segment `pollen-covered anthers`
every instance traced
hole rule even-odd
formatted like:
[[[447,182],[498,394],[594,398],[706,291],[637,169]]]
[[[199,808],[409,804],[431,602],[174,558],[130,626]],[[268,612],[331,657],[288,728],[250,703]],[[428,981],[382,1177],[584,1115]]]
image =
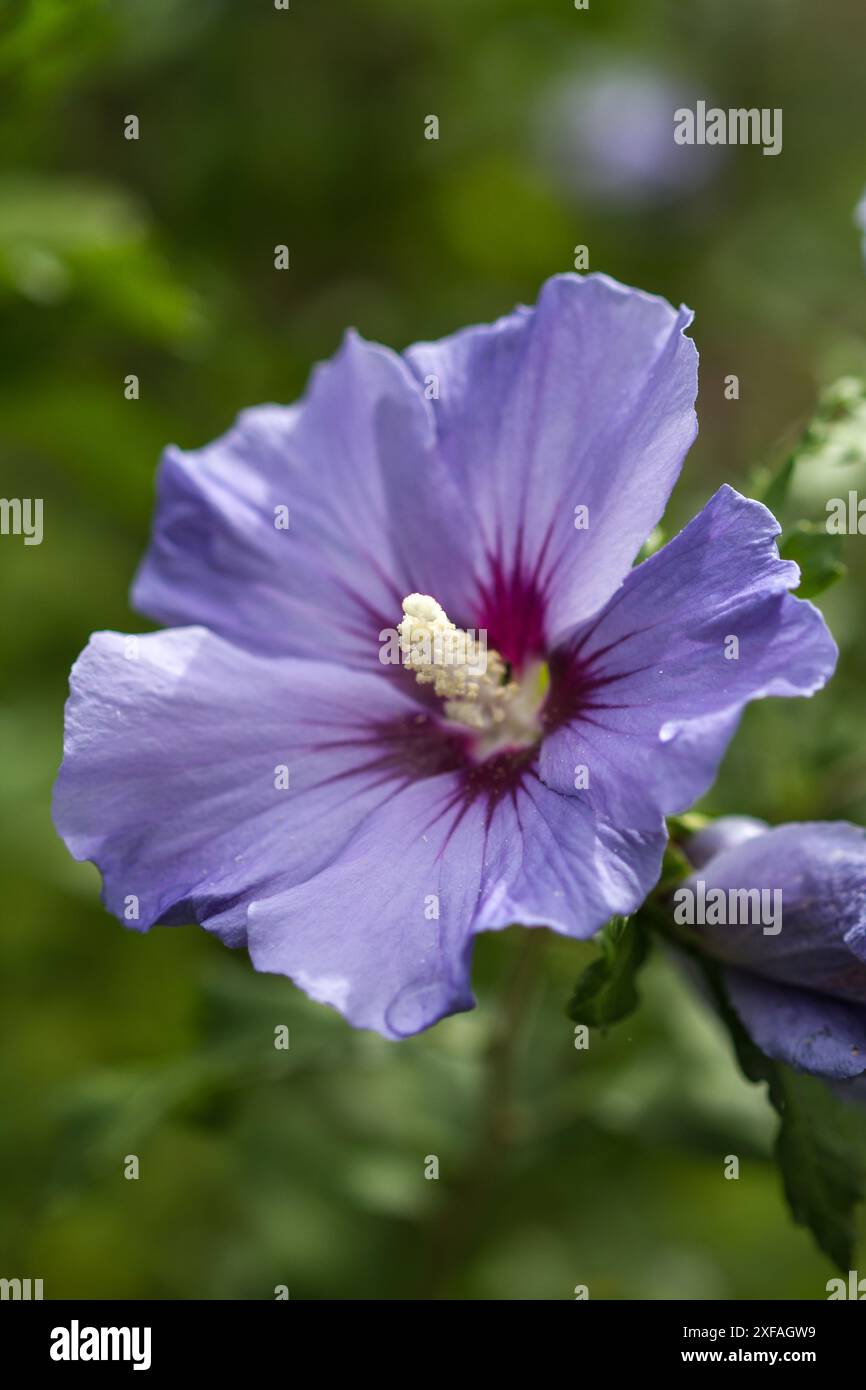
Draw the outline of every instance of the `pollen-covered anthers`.
[[[415,593],[403,599],[404,616],[398,627],[403,662],[415,675],[419,684],[433,684],[435,693],[445,699],[445,713],[449,719],[480,731],[489,731],[506,722],[511,703],[518,694],[518,686],[508,679],[507,667],[498,652],[487,648],[485,633],[477,634],[457,628],[434,598]]]

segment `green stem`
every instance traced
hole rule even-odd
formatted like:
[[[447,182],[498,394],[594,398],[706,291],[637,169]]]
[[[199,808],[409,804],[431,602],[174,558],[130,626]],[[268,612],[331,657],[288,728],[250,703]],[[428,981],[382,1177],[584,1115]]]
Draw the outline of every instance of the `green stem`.
[[[485,1054],[483,1087],[480,1098],[480,1126],[474,1151],[462,1175],[456,1181],[444,1210],[437,1213],[430,1240],[429,1264],[425,1273],[426,1298],[446,1298],[454,1276],[474,1247],[500,1180],[515,1133],[514,1083],[520,1043],[540,978],[540,964],[547,933],[542,928],[527,929],[500,999]]]

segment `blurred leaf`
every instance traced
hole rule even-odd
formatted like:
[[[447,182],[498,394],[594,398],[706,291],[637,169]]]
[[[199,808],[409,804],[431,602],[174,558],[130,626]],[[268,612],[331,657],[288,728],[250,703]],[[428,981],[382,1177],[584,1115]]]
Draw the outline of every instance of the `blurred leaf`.
[[[0,72],[19,74],[27,64],[44,62],[49,54],[55,59],[60,59],[74,41],[82,35],[91,39],[95,31],[94,24],[105,11],[104,0],[26,0],[15,15],[1,17],[9,26],[0,36]]]
[[[801,521],[794,530],[783,538],[779,551],[783,559],[794,561],[800,567],[801,577],[797,593],[799,597],[810,598],[822,592],[840,579],[847,571],[841,559],[842,541],[839,535],[829,533],[824,524]]]
[[[599,939],[603,954],[587,966],[578,981],[568,1008],[569,1017],[576,1022],[598,1027],[615,1023],[630,1014],[640,1001],[636,985],[636,976],[646,957],[649,938],[641,926],[627,918],[616,917],[602,930]]]
[[[24,244],[35,244],[62,254],[84,249],[104,248],[139,240],[145,233],[147,219],[137,200],[121,190],[90,179],[71,177],[19,176],[6,176],[0,183],[0,248],[5,252],[11,247]]]
[[[200,1115],[235,1092],[243,1093],[256,1084],[280,1083],[311,1070],[328,1070],[338,1059],[339,1049],[318,1048],[312,1055],[273,1048],[273,1034],[263,1025],[256,1036],[214,1045],[165,1065],[103,1070],[89,1075],[65,1095],[60,1106],[60,1159],[54,1180],[58,1190],[68,1191],[82,1185],[117,1162],[117,1157],[146,1143],[173,1113],[194,1107]]]
[[[785,462],[778,473],[774,475],[760,499],[768,509],[776,515],[782,510],[789,491],[796,463],[796,457],[792,454]]]
[[[197,297],[177,279],[153,243],[147,214],[140,201],[122,189],[83,178],[19,176],[0,179],[0,287],[38,303],[53,305],[77,293],[123,325],[158,341],[173,342],[198,332],[202,325]]]
[[[846,1122],[849,1117],[843,1102],[834,1097],[823,1082],[778,1064],[771,1064],[776,1079],[768,1079],[771,1098],[782,1119],[776,1149],[793,1218],[811,1229],[819,1245],[844,1272],[851,1267],[854,1257],[854,1209],[864,1196],[864,1154],[846,1141]]]
[[[856,465],[866,462],[866,382],[856,377],[843,377],[822,392],[816,414],[806,430],[798,459],[807,462],[820,455],[823,461],[836,465]]]
[[[819,398],[815,413],[803,432],[799,441],[780,469],[763,488],[758,482],[756,489],[758,496],[771,511],[778,515],[785,505],[796,468],[800,465],[818,462],[825,466],[854,465],[866,462],[866,383],[857,377],[842,377],[824,390]]]

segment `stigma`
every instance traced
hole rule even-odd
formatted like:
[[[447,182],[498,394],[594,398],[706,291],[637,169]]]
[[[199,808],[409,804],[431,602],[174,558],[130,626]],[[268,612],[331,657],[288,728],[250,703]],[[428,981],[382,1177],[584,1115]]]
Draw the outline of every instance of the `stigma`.
[[[414,593],[402,600],[403,617],[397,629],[403,663],[421,685],[433,685],[434,693],[443,699],[445,718],[482,735],[485,753],[508,744],[527,745],[536,742],[541,732],[537,716],[546,685],[537,667],[527,680],[515,681],[500,653],[488,647],[486,631],[463,630],[450,621],[441,605],[432,596]]]

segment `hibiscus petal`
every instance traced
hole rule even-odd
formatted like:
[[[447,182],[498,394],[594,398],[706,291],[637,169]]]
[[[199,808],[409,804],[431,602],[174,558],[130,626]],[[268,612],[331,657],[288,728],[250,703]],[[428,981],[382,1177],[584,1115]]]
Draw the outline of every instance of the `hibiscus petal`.
[[[534,772],[524,777],[515,796],[499,798],[490,822],[485,850],[485,904],[479,916],[478,930],[497,929],[514,922],[545,925],[561,934],[583,939],[591,937],[614,914],[628,915],[637,909],[658,877],[666,838],[662,824],[650,833],[612,827],[598,822],[589,807],[549,789]]]
[[[758,697],[809,695],[824,685],[835,666],[837,649],[817,608],[788,594],[800,574],[796,565],[780,560],[775,542],[780,527],[766,508],[725,485],[675,539],[631,572],[617,594],[594,620],[576,629],[551,661],[554,679],[547,717],[555,729],[542,745],[541,775],[552,787],[573,793],[576,766],[589,769],[589,788],[576,794],[587,797],[599,816],[615,825],[654,826],[660,813],[685,811],[710,784],[745,703]],[[739,641],[739,659],[726,659],[726,641],[733,636]]]
[[[339,1009],[354,1026],[374,1029],[396,1039],[420,1031],[445,1015],[474,1006],[470,985],[471,925],[481,888],[482,808],[476,807],[457,825],[436,823],[452,799],[449,779],[414,787],[391,799],[363,824],[337,862],[301,883],[252,903],[248,917],[249,950],[256,969],[289,975],[310,997]]]
[[[584,807],[545,788],[530,771],[507,784],[488,770],[476,784],[457,772],[402,790],[367,819],[336,860],[312,878],[251,904],[248,922],[250,955],[257,969],[288,975],[315,999],[339,1009],[351,1023],[397,1039],[418,1032],[444,1016],[473,1006],[470,978],[473,933],[504,928],[513,922],[548,926],[563,934],[590,937],[613,913],[634,911],[658,874],[664,839],[597,829]]]
[[[103,872],[105,905],[130,926],[143,930],[157,921],[200,921],[233,945],[244,939],[247,903],[257,892],[311,877],[334,858],[362,820],[407,779],[456,762],[447,743],[428,735],[427,717],[391,681],[363,673],[343,672],[335,683],[333,667],[290,659],[268,660],[244,652],[200,628],[184,628],[129,639],[112,632],[96,633],[73,669],[63,764],[55,790],[54,819],[74,858],[93,860]],[[383,742],[382,727],[404,733]],[[288,772],[288,790],[279,785],[283,766]]]
[[[440,342],[415,345],[406,355],[421,380],[436,378],[440,395],[434,402],[440,449],[465,499],[464,512],[476,530],[479,595],[471,625],[489,627],[493,646],[504,646],[502,631],[514,626],[516,613],[540,646],[599,609],[619,585],[644,540],[660,518],[696,429],[697,352],[683,332],[692,319],[689,310],[674,311],[664,300],[621,286],[604,276],[561,275],[546,282],[534,311],[523,308],[491,325],[466,329]],[[589,528],[575,529],[575,507],[589,507]],[[518,662],[525,653],[514,649],[505,655]]]
[[[412,591],[435,592],[441,603],[457,606],[457,580],[472,567],[462,559],[467,534],[459,524],[460,500],[436,451],[431,410],[421,387],[398,355],[349,334],[336,358],[316,369],[305,399],[295,407],[263,406],[244,411],[227,435],[198,451],[167,450],[161,463],[153,538],[132,590],[136,609],[168,624],[201,624],[253,651],[331,661],[358,668],[376,668],[380,630],[398,625],[403,597]]]
[[[686,882],[694,888],[699,877],[707,889],[778,891],[781,895],[781,931],[766,934],[760,925],[736,923],[695,927],[705,947],[720,959],[774,980],[844,999],[866,1010],[866,830],[844,822],[806,822],[779,826],[721,851]]]
[[[766,1055],[814,1075],[835,1079],[852,1078],[866,1072],[866,1004],[859,1007],[808,990],[780,984],[742,970],[728,969],[725,973],[725,982],[730,1001],[749,1035]]]

